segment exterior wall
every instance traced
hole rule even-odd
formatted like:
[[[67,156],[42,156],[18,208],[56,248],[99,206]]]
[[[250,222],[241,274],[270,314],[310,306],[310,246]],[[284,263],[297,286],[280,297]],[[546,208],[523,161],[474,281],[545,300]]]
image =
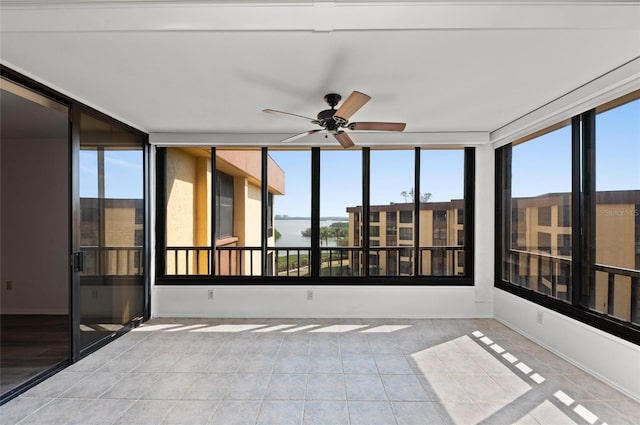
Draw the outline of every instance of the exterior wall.
[[[404,204],[377,205],[369,207],[371,211],[379,214],[379,222],[370,222],[370,226],[379,226],[380,236],[370,236],[370,240],[378,242],[380,247],[398,247],[402,246],[413,247],[414,243],[414,230],[415,216],[410,223],[400,222],[400,211],[413,211],[413,204]],[[464,224],[457,224],[457,218],[460,211],[457,204],[462,204],[462,199],[450,202],[426,203],[421,204],[420,216],[420,247],[434,247],[434,239],[433,210],[446,210],[446,225],[446,246],[458,246],[458,230],[463,230]],[[347,211],[349,216],[349,246],[356,246],[356,230],[361,235],[361,222],[356,222],[355,214],[361,215],[361,207],[349,207]],[[447,251],[443,270],[451,270],[453,265],[454,274],[463,273],[463,265],[458,263],[457,255],[452,251]],[[421,252],[421,274],[426,275],[432,274],[432,254],[429,250]],[[396,212],[396,235],[391,237],[387,232],[388,220],[387,215],[391,212]],[[386,275],[388,271],[386,267],[390,266],[387,255],[381,251],[379,262],[380,274]],[[402,255],[401,249],[398,254],[398,266],[403,262],[412,262],[411,257]],[[410,238],[401,239],[401,229],[409,229]]]
[[[196,216],[196,158],[179,149],[167,149],[167,200],[166,217],[167,223],[166,234],[167,246],[195,246],[195,229],[197,225]],[[183,259],[179,258],[177,269],[171,262],[167,262],[167,274],[183,274],[187,272],[185,268]]]
[[[636,235],[640,232],[636,225],[636,202],[640,202],[640,191],[602,191],[596,195],[596,242],[595,247],[596,263],[629,269],[637,269],[640,265],[636,263]],[[563,226],[558,219],[559,206],[568,204],[568,193],[546,194],[531,198],[514,198],[519,212],[517,249],[537,253],[541,253],[539,234],[544,233],[550,235],[550,251],[548,255],[570,259],[570,255],[561,255],[558,243],[558,235],[571,235],[571,225]],[[631,304],[631,278],[619,275],[615,276],[614,315],[628,321]],[[608,312],[608,274],[601,272],[595,272],[595,297],[593,307],[596,311]],[[523,272],[530,277],[531,289],[541,291],[545,288],[538,288],[538,268],[533,264],[529,267],[523,268]],[[539,221],[541,208],[551,208],[550,225],[541,225]],[[527,254],[519,254],[519,263],[526,265]],[[565,293],[567,286],[558,284],[558,293]],[[551,283],[543,277],[542,282],[550,291]]]
[[[168,148],[167,153],[167,247],[176,247],[207,248],[211,246],[211,194],[212,176],[211,161],[206,150],[195,148]],[[221,149],[216,151],[216,165],[220,171],[233,177],[233,236],[217,240],[216,247],[261,247],[261,150],[227,150]],[[244,275],[259,274],[261,269],[261,251],[245,251],[239,254],[234,251],[220,250],[215,257],[217,273],[223,275]],[[201,251],[191,250],[187,264],[187,251],[177,251],[177,266],[174,261],[167,261],[167,274],[175,275],[204,274],[208,273],[208,257]],[[276,194],[284,194],[284,173],[270,157],[268,165],[269,192]],[[274,239],[270,238],[268,243],[273,244]]]

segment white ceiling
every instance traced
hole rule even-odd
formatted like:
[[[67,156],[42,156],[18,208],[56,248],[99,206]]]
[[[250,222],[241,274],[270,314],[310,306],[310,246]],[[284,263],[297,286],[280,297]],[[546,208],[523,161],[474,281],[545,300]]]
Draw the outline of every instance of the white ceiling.
[[[277,142],[281,137],[316,128],[305,120],[268,115],[260,110],[270,108],[313,117],[326,106],[322,96],[331,91],[345,96],[355,89],[369,94],[373,99],[351,118],[355,121],[406,121],[406,136],[352,135],[355,141],[406,143],[428,133],[471,134],[482,142],[494,131],[640,56],[640,3],[636,1],[616,2],[519,2],[347,1],[327,2],[297,1],[206,2],[130,1],[21,1],[1,1],[1,62],[149,133],[218,133],[248,135],[258,133],[265,144]]]

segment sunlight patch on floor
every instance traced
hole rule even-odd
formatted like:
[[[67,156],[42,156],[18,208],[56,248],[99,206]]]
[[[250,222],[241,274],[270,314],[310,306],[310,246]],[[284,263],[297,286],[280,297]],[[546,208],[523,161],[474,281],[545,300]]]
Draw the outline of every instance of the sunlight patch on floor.
[[[235,333],[249,331],[260,328],[266,327],[266,324],[221,324],[219,325],[211,326],[203,328],[193,330],[192,332],[214,332],[225,333],[223,332]]]
[[[317,329],[311,330],[310,333],[343,333],[352,331],[360,329],[367,327],[367,325],[349,325],[342,324],[338,325],[333,325],[324,327]]]
[[[383,325],[361,331],[361,333],[390,333],[406,329],[411,327],[411,325]]]

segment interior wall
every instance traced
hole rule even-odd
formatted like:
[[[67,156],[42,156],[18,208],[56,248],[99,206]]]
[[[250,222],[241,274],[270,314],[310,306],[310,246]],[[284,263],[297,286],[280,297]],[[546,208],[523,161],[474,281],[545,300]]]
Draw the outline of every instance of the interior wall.
[[[0,141],[1,159],[1,257],[0,261],[1,307],[3,314],[69,314],[69,174],[68,140],[64,138],[28,139],[4,139]]]
[[[494,298],[495,318],[506,325],[549,350],[632,397],[640,401],[640,347],[580,322],[504,291],[495,289]]]

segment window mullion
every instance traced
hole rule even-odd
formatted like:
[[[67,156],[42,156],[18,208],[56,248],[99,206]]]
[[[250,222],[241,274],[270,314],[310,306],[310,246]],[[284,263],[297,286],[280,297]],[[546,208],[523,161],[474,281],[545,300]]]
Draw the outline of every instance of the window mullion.
[[[321,259],[320,240],[320,147],[313,147],[311,151],[311,230],[311,276],[316,277],[320,276]]]
[[[413,222],[414,231],[413,237],[414,241],[413,248],[414,252],[413,271],[414,276],[420,275],[421,266],[420,239],[420,206],[421,202],[420,175],[420,148],[416,147],[414,150],[415,154],[414,161],[414,224]]]
[[[218,211],[217,210],[218,181],[216,157],[216,148],[212,146],[210,150],[211,172],[211,210],[210,219],[211,245],[210,250],[211,254],[210,261],[211,263],[210,272],[212,276],[216,276],[216,259],[217,251],[216,251],[218,235],[217,222]]]
[[[370,147],[362,147],[362,178],[363,176],[362,186],[363,206],[361,219],[362,223],[362,248],[363,256],[362,260],[363,276],[369,276],[369,246],[370,200]]]
[[[581,304],[593,309],[595,301],[595,277],[592,271],[595,260],[595,245],[596,225],[595,221],[596,201],[596,168],[595,111],[593,109],[582,114],[581,118],[582,157],[582,192],[583,196],[582,213],[583,224],[582,237],[583,256],[582,261],[582,292],[580,300]]]

